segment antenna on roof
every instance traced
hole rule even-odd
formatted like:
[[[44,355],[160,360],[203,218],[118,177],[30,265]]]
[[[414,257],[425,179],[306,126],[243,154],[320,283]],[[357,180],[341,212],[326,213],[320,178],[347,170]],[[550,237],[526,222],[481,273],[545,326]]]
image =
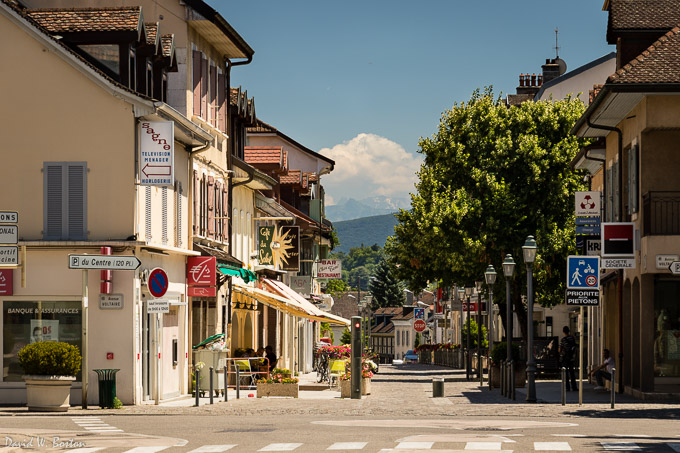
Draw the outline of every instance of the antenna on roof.
[[[558,39],[558,35],[559,29],[557,28],[553,31],[555,31],[555,48],[554,46],[556,53],[556,59],[559,58],[558,52],[559,52]]]

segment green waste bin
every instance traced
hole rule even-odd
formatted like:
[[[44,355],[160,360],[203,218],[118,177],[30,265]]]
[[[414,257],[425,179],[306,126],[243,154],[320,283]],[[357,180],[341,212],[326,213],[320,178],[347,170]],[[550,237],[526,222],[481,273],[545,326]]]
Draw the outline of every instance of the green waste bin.
[[[102,408],[114,408],[114,400],[116,397],[116,374],[120,369],[94,369],[98,376],[99,394],[99,406]]]

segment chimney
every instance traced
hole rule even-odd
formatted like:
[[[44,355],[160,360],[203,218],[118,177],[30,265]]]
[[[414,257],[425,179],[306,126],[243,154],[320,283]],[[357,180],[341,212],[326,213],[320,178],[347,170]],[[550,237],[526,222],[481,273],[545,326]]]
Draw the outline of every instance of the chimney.
[[[534,87],[536,86],[536,75],[535,73],[531,75],[531,86]]]
[[[524,85],[524,74],[520,74],[519,77],[519,87],[523,87]]]
[[[552,80],[560,76],[560,68],[558,63],[556,59],[546,59],[546,63],[542,67],[543,83],[547,83]]]
[[[539,87],[542,86],[543,78],[543,76],[539,74],[538,77],[538,85]]]

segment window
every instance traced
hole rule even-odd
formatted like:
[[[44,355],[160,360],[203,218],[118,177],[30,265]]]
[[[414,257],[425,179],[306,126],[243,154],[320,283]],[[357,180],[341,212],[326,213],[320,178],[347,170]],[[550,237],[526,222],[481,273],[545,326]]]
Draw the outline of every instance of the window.
[[[86,187],[87,162],[45,162],[43,170],[44,186],[44,226],[43,235],[45,240],[85,240],[87,236],[86,208],[87,204]]]
[[[71,344],[81,348],[81,301],[3,301],[2,306],[3,338],[3,382],[22,382],[23,370],[19,364],[17,356],[18,351],[28,344],[40,341],[59,341]],[[80,380],[80,372],[76,378]]]
[[[396,340],[397,346],[400,346],[400,332],[397,331],[396,334]]]

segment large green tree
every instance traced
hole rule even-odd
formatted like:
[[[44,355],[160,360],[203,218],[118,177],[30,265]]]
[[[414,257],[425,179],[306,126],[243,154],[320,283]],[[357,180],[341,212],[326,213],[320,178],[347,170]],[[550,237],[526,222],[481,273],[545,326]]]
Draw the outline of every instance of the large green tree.
[[[534,235],[539,248],[533,275],[537,302],[547,307],[562,302],[564,296],[566,256],[574,252],[573,193],[584,188],[582,176],[571,170],[570,165],[582,143],[568,132],[585,109],[579,99],[533,102],[508,107],[488,89],[475,91],[467,103],[456,104],[442,115],[437,133],[430,138],[420,139],[419,148],[425,159],[418,175],[417,193],[412,195],[410,210],[401,210],[397,215],[399,223],[386,245],[386,252],[398,266],[397,276],[409,282],[409,287],[414,290],[425,287],[428,281],[441,281],[444,285],[471,284],[476,280],[482,280],[486,266],[493,264],[498,274],[494,292],[494,302],[502,304],[501,315],[505,323],[505,283],[501,264],[506,254],[511,254],[517,264],[514,277],[511,281],[513,306],[526,337],[526,311],[521,299],[526,290],[526,272],[520,249],[528,235]]]
[[[378,265],[374,277],[370,279],[369,288],[373,296],[371,306],[373,310],[382,307],[397,307],[403,305],[405,297],[400,282],[396,277],[391,266],[387,260],[382,260]]]

